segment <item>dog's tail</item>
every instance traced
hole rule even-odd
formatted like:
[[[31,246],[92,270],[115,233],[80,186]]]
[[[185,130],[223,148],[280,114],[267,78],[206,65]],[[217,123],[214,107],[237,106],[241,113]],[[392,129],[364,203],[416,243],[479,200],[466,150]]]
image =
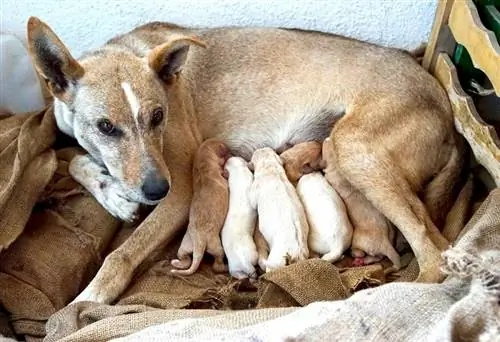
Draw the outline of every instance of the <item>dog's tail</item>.
[[[429,182],[424,190],[424,196],[423,200],[433,222],[440,230],[444,227],[446,216],[451,208],[463,184],[464,178],[464,171],[463,167],[467,153],[466,152],[463,139],[458,136],[457,147],[451,151],[449,159],[446,164],[434,178]]]
[[[203,259],[204,254],[206,249],[206,243],[202,242],[197,242],[194,244],[193,253],[193,259],[191,264],[189,268],[185,270],[171,270],[171,273],[177,275],[186,276],[194,274],[198,269]]]

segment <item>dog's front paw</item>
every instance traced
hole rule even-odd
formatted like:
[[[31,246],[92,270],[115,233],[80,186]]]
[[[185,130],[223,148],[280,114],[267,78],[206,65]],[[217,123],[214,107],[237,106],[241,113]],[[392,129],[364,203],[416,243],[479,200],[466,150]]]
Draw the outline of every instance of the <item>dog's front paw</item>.
[[[69,172],[74,179],[87,189],[102,206],[113,216],[125,221],[133,221],[139,208],[139,203],[131,201],[127,198],[125,189],[120,185],[116,179],[109,175],[108,171],[102,166],[98,164],[88,155],[79,155],[72,159],[69,166]]]
[[[109,182],[103,181],[100,186],[102,193],[101,195],[95,195],[96,198],[103,207],[112,215],[124,221],[130,222],[136,219],[136,214],[139,208],[139,203],[130,201],[125,197],[125,193],[120,185],[113,181]]]

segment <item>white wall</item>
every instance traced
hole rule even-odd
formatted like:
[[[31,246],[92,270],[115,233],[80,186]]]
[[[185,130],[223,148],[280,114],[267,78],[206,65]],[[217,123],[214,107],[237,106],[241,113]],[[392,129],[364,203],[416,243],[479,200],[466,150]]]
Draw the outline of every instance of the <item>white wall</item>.
[[[395,47],[412,48],[427,40],[433,19],[437,0],[248,0],[83,0],[0,0],[0,29],[11,29],[13,25],[23,30],[29,15],[38,16],[49,24],[77,57],[84,51],[99,45],[118,33],[124,32],[140,24],[154,20],[175,22],[182,25],[211,26],[231,25],[280,26],[321,30],[345,35]]]

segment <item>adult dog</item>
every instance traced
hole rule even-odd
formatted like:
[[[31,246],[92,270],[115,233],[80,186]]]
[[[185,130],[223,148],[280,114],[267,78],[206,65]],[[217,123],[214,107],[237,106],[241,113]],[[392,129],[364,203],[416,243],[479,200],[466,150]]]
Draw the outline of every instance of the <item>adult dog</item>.
[[[70,171],[110,213],[125,220],[132,219],[139,203],[158,204],[154,211],[119,248],[107,256],[100,270],[88,286],[75,300],[111,302],[125,289],[136,267],[157,247],[168,242],[186,225],[192,192],[191,166],[194,153],[204,138],[222,139],[234,154],[249,159],[255,149],[267,146],[277,150],[309,140],[321,141],[330,135],[340,175],[400,229],[415,252],[420,267],[419,282],[440,281],[440,253],[448,244],[434,224],[448,211],[463,161],[459,137],[454,129],[451,111],[447,96],[436,80],[423,70],[408,53],[334,35],[298,30],[249,28],[190,29],[164,23],[147,24],[111,40],[106,44],[76,60],[49,27],[37,18],[30,18],[28,25],[29,48],[37,69],[46,81],[55,98],[54,109],[59,129],[76,139],[89,153],[72,161]]]

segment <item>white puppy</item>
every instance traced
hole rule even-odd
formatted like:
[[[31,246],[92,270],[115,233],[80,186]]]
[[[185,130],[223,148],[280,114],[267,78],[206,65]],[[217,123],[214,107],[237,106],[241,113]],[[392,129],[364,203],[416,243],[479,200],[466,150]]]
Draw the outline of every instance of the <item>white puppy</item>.
[[[310,251],[321,255],[323,260],[334,262],[340,259],[343,254],[349,247],[351,243],[353,232],[353,228],[349,219],[344,202],[320,172],[313,173],[304,175],[298,180],[297,191],[306,212],[310,230],[309,229],[308,246]]]
[[[254,152],[250,163],[254,169],[254,179],[250,197],[253,204],[257,209],[259,218],[259,229],[269,246],[270,252],[265,264],[267,272],[308,258],[309,254],[307,243],[307,238],[309,229],[304,209],[294,187],[287,178],[280,157],[270,148],[263,148]]]
[[[255,278],[257,274],[254,266],[257,264],[258,254],[253,238],[257,217],[257,210],[250,204],[249,195],[253,180],[253,174],[249,169],[245,160],[239,157],[230,157],[224,166],[229,175],[228,179],[229,187],[229,207],[225,222],[221,234],[223,247],[228,261],[229,271],[232,276],[238,279],[249,278]]]

